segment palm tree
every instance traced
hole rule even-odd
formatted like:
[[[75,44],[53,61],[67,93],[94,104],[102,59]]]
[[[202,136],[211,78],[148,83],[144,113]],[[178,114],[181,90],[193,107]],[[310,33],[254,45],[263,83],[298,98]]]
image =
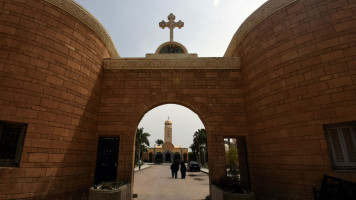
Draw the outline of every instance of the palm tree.
[[[158,145],[160,146],[165,143],[164,142],[162,139],[158,139],[154,142]]]
[[[200,150],[201,146],[205,146],[207,152],[207,138],[205,129],[197,129],[199,130],[195,132],[193,136],[193,143],[190,147],[192,151],[193,152],[197,154]]]
[[[200,145],[205,144],[206,147],[207,142],[207,138],[205,129],[197,129],[199,130],[195,132],[193,137],[196,138],[198,144],[199,143]]]
[[[139,161],[141,156],[141,153],[145,151],[147,152],[148,148],[150,144],[148,138],[151,135],[148,133],[143,131],[144,128],[138,128],[136,134],[136,143],[135,145],[136,149],[135,153],[137,153],[137,161]]]

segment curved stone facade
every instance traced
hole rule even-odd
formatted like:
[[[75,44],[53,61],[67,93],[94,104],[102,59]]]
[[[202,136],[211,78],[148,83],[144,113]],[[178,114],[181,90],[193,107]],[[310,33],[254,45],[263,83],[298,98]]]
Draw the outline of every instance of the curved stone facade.
[[[288,199],[299,200],[312,199],[312,183],[320,184],[323,173],[356,182],[356,172],[345,170],[333,170],[323,125],[356,121],[356,61],[356,41],[355,0],[270,0],[248,18],[234,37],[224,58],[136,59],[104,59],[118,56],[105,38],[104,31],[91,16],[72,1],[66,0],[2,0],[0,6],[0,122],[18,122],[28,124],[20,165],[16,168],[0,168],[0,199],[83,199],[94,180],[96,151],[99,136],[111,136],[120,137],[117,179],[128,180],[133,186],[134,146],[137,127],[144,114],[156,106],[173,103],[185,106],[197,114],[204,124],[207,134],[209,156],[210,182],[218,179],[226,174],[225,164],[224,137],[246,137],[251,185],[258,199]],[[62,4],[70,7],[56,7]],[[93,28],[91,22],[99,26]]]
[[[0,199],[68,199],[73,196],[78,197],[86,193],[88,188],[92,185],[96,154],[97,138],[96,132],[97,114],[102,78],[102,59],[112,57],[109,50],[97,34],[75,17],[55,6],[44,1],[32,0],[5,0],[0,2],[0,97],[0,121],[20,122],[28,125],[19,168],[0,168]]]
[[[242,24],[234,35],[225,53],[224,57],[229,57],[233,55],[233,52],[236,47],[244,38],[249,32],[251,30],[257,26],[260,23],[271,15],[285,7],[293,3],[298,0],[269,0],[262,5],[247,18]]]
[[[120,57],[114,44],[110,36],[100,22],[88,11],[73,0],[43,0],[54,5],[69,13],[71,15],[79,20],[89,27],[90,29],[98,35],[100,39],[105,45],[108,49],[111,54],[112,59],[113,58],[118,58]]]
[[[332,169],[329,151],[323,126],[329,124],[356,121],[356,76],[356,53],[355,40],[356,36],[355,1],[299,0],[275,12],[250,30],[237,45],[231,47],[227,53],[235,57],[241,57],[241,71],[244,95],[247,115],[249,163],[251,175],[252,187],[259,199],[312,199],[312,184],[321,184],[322,175],[327,174],[356,182],[356,175],[354,171],[338,171]],[[279,2],[276,0],[269,3]]]

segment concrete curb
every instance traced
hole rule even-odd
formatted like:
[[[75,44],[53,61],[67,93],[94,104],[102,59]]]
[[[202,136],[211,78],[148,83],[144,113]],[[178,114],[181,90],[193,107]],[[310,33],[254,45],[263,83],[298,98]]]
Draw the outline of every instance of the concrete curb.
[[[201,168],[200,171],[204,173],[209,174],[209,169],[205,168]]]
[[[145,164],[141,166],[141,170],[140,171],[138,167],[136,167],[134,168],[134,172],[136,172],[141,171],[150,167],[152,166],[150,165]]]

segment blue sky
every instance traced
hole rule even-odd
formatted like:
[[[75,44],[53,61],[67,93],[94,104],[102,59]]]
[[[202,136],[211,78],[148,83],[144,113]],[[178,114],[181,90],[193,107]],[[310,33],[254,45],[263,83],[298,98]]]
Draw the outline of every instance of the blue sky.
[[[121,57],[145,57],[145,53],[154,53],[159,46],[163,43],[169,41],[169,28],[161,29],[158,24],[162,20],[167,21],[167,16],[172,12],[176,17],[176,21],[181,20],[185,23],[182,29],[174,28],[174,41],[181,43],[186,47],[189,53],[197,53],[199,57],[222,57],[226,50],[233,36],[242,22],[260,6],[267,0],[75,0],[81,5],[94,15],[102,24],[110,35]],[[168,116],[173,124],[173,144],[189,147],[192,142],[192,137],[195,131],[199,128],[203,128],[203,125],[198,116],[187,108],[177,105],[166,105],[155,108],[146,114],[138,126],[143,127],[145,131],[151,133],[150,141],[152,146],[157,138],[163,139],[163,125]]]

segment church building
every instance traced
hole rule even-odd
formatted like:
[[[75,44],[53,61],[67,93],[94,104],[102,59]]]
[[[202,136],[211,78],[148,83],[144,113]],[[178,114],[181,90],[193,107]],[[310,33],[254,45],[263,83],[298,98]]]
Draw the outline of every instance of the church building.
[[[242,185],[254,192],[257,200],[314,200],[313,185],[320,186],[325,175],[356,183],[356,0],[269,0],[254,12],[238,27],[233,38],[222,38],[231,41],[223,57],[199,57],[195,54],[189,54],[184,46],[173,40],[173,27],[181,28],[185,24],[181,21],[176,22],[173,14],[168,16],[168,22],[153,24],[157,29],[169,27],[171,35],[170,40],[159,47],[155,53],[142,58],[121,58],[109,34],[94,16],[73,0],[0,0],[0,199],[43,200],[76,200],[87,199],[89,188],[102,181],[126,181],[129,185],[127,199],[132,199],[134,179],[134,166],[136,134],[139,123],[145,114],[156,107],[166,104],[178,104],[188,108],[198,115],[206,130],[209,167],[209,181],[211,190],[211,183],[227,176],[224,138],[236,138]],[[164,144],[150,150],[152,161],[172,162],[176,157],[184,161],[188,149],[174,146],[172,142],[172,123],[168,119],[164,125]],[[237,6],[230,12],[241,12]]]
[[[147,153],[143,154],[143,159],[148,161],[149,162],[161,163],[162,162],[172,162],[177,160],[181,161],[188,162],[188,148],[184,148],[180,145],[178,146],[174,146],[172,142],[172,122],[168,119],[164,124],[164,144],[160,146],[155,144],[153,148],[149,148]]]

